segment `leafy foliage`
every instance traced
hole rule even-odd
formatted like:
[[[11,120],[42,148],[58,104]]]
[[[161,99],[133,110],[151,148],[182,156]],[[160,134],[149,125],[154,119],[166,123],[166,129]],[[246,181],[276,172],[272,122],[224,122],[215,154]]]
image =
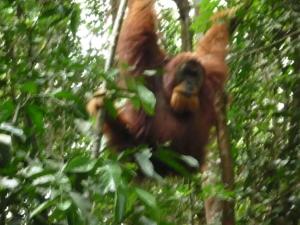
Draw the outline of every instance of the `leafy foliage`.
[[[153,154],[148,146],[138,146],[134,149],[128,149],[118,156],[107,148],[97,160],[91,156],[91,134],[86,131],[89,125],[85,111],[85,96],[105,80],[110,97],[105,106],[114,115],[114,99],[129,98],[137,107],[141,107],[151,115],[154,111],[155,99],[140,80],[130,80],[130,89],[125,91],[118,88],[115,81],[119,71],[113,69],[107,73],[103,73],[104,53],[107,48],[106,42],[100,52],[93,48],[83,51],[79,32],[83,24],[94,33],[103,35],[109,32],[109,2],[89,0],[82,5],[73,1],[1,0],[0,7],[0,224],[7,224],[190,224],[191,217],[201,225],[203,214],[203,199],[209,196],[235,199],[237,224],[255,224],[290,225],[299,224],[300,198],[299,186],[300,112],[299,94],[300,86],[300,11],[298,2],[293,0],[275,1],[248,1],[238,9],[231,40],[229,60],[231,77],[226,88],[229,93],[228,124],[230,128],[233,155],[235,160],[236,186],[234,194],[226,192],[219,181],[214,185],[201,186],[202,179],[201,175],[192,175],[178,164],[178,160],[183,160],[193,167],[198,167],[197,161],[188,156],[179,156],[163,149],[155,154],[186,178],[162,178],[154,170],[150,160]],[[162,10],[161,19],[162,41],[171,53],[177,53],[180,34],[179,23],[173,18],[172,10]],[[219,6],[219,1],[201,1],[199,18],[194,21],[193,32],[205,31],[209,25],[208,19]],[[231,0],[228,7],[240,5],[240,1]],[[142,171],[147,177],[141,182],[138,176]],[[88,18],[82,17],[84,9],[92,16]]]

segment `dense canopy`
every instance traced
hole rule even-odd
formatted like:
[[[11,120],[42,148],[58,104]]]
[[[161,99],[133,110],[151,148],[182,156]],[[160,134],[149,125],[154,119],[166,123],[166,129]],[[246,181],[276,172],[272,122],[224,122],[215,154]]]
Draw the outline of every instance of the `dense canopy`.
[[[230,47],[227,59],[230,69],[230,77],[226,84],[227,102],[227,121],[234,164],[235,182],[234,191],[227,191],[220,178],[219,158],[214,131],[208,148],[211,164],[208,177],[214,182],[206,184],[204,176],[190,173],[176,163],[179,156],[191,165],[198,165],[194,158],[166,153],[162,156],[169,160],[170,164],[184,176],[162,178],[156,174],[150,161],[151,151],[150,146],[137,146],[120,154],[105,150],[97,159],[92,155],[92,144],[94,137],[91,127],[95,121],[89,118],[84,108],[88,98],[104,80],[110,97],[104,107],[114,116],[113,100],[126,98],[131,100],[135,105],[151,112],[155,102],[141,81],[133,81],[128,91],[118,88],[115,81],[119,71],[114,67],[105,72],[104,66],[108,56],[112,24],[116,17],[119,1],[111,0],[98,1],[94,0],[77,1],[67,0],[0,0],[0,225],[11,224],[168,224],[205,224],[204,199],[210,196],[235,201],[235,224],[288,225],[299,225],[300,197],[300,5],[297,0],[275,0],[181,1],[171,0],[157,1],[159,38],[160,45],[173,54],[180,52],[186,45],[182,19],[184,14],[175,6],[183,6],[183,2],[190,3],[188,35],[193,44],[210,26],[210,18],[216,10],[232,9],[232,14],[227,20],[230,24]],[[141,182],[137,176],[139,169],[147,175]]]

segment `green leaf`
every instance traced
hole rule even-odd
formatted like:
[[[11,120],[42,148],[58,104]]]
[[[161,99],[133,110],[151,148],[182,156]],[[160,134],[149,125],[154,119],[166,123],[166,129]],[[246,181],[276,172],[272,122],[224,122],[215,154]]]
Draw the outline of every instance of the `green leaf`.
[[[0,190],[4,189],[8,189],[13,190],[20,184],[20,181],[19,180],[14,178],[10,179],[6,177],[2,177],[1,179],[0,177]]]
[[[0,123],[0,129],[3,131],[5,131],[10,133],[20,138],[21,138],[24,142],[26,138],[23,130],[17,127],[12,125],[13,124],[2,122],[4,123]]]
[[[157,206],[156,200],[154,196],[150,193],[144,190],[139,188],[135,188],[135,191],[140,200],[146,205],[151,208],[155,209]]]
[[[150,177],[153,177],[155,171],[152,163],[150,160],[152,154],[149,148],[145,148],[147,149],[143,149],[139,152],[137,154],[136,152],[134,156],[139,165],[141,169],[144,174]]]
[[[219,2],[220,1],[214,0],[202,0],[198,8],[201,10],[201,11],[195,21],[192,25],[192,29],[197,32],[203,32],[207,30],[210,25],[210,19],[213,14],[215,8],[218,6]]]
[[[134,96],[130,98],[130,101],[131,103],[135,109],[140,109],[141,105],[140,99],[135,95]]]
[[[10,135],[2,134],[0,132],[0,168],[2,168],[10,164],[12,154],[11,153],[11,137]],[[0,190],[1,188],[1,179],[0,181]]]
[[[155,110],[156,99],[154,94],[148,89],[143,85],[142,84],[138,84],[137,89],[137,93],[141,102],[142,107],[145,111],[147,114],[152,115],[154,114]]]
[[[198,160],[191,156],[187,155],[180,155],[180,159],[181,159],[188,165],[195,168],[199,168],[199,164]]]
[[[56,93],[55,92],[54,96],[59,99],[71,100],[75,100],[76,102],[77,98],[71,91],[60,91]]]
[[[28,81],[30,82],[27,82],[21,85],[20,89],[22,89],[20,90],[26,93],[35,94],[36,94],[38,90],[38,86],[36,82],[32,81]]]
[[[74,125],[75,124],[77,129],[84,135],[92,135],[92,123],[88,121],[81,119],[76,118],[74,121]]]
[[[137,83],[136,79],[135,79],[132,77],[126,77],[126,78],[125,80],[127,89],[131,92],[135,92],[136,91]]]
[[[220,183],[217,183],[213,184],[207,184],[203,185],[203,189],[201,194],[202,194],[204,198],[206,198],[214,196],[218,197],[220,199],[228,200],[232,200],[234,197],[235,193],[231,191],[229,191],[224,188],[224,184]]]
[[[115,202],[115,219],[116,223],[121,223],[125,215],[126,211],[127,195],[126,190],[124,190],[120,188],[116,193]]]
[[[44,202],[41,204],[31,212],[30,217],[31,218],[32,218],[37,215],[41,213],[41,212],[55,204],[57,200],[56,199],[52,199],[50,200],[49,200],[45,202]]]
[[[94,167],[96,164],[97,160],[93,159],[89,158],[91,157],[80,155],[82,156],[78,156],[70,160],[66,165],[64,169],[65,172],[81,173],[85,173],[91,171]]]
[[[113,100],[109,99],[105,99],[104,104],[104,106],[107,111],[112,118],[116,118],[118,114],[118,113],[114,105],[114,104]]]
[[[122,171],[119,165],[115,163],[110,163],[100,168],[102,191],[104,194],[108,192],[115,192],[120,185],[121,185],[122,181],[121,177]]]
[[[44,123],[43,121],[44,117],[44,113],[42,109],[39,106],[35,105],[31,104],[33,105],[29,105],[26,107],[26,111],[32,121],[34,126],[37,130],[37,131],[42,132],[44,129]]]
[[[62,211],[66,211],[71,207],[72,203],[70,200],[66,200],[62,202],[61,202],[58,204],[58,208]]]
[[[78,5],[74,6],[74,8],[71,14],[71,17],[70,28],[74,36],[75,36],[80,22],[80,9]]]
[[[43,185],[53,183],[51,182],[55,181],[55,176],[53,175],[44,175],[46,176],[41,176],[36,178],[36,179],[33,180],[32,185],[35,186]]]
[[[161,161],[176,171],[184,176],[189,176],[191,175],[182,162],[179,155],[169,150],[163,149],[159,149],[159,150],[155,152],[155,157],[156,157]]]
[[[66,211],[68,224],[77,225],[85,225],[86,223],[84,222],[84,218],[81,218],[86,215],[84,214],[83,216],[75,206],[72,206],[71,209],[70,209]]]
[[[157,225],[157,222],[154,221],[144,216],[141,216],[139,219],[139,224],[144,225]]]
[[[0,121],[5,121],[9,119],[9,118],[13,116],[15,108],[15,106],[12,100],[7,100],[5,101],[0,103]]]
[[[129,190],[129,187],[126,191],[127,199],[125,200],[127,200],[126,204],[127,202],[126,207],[126,213],[129,213],[130,212],[135,208],[136,204],[135,204],[137,199],[137,195],[135,191],[131,188]]]
[[[70,194],[69,194],[74,204],[80,209],[83,214],[83,215],[87,215],[88,211],[89,213],[90,207],[90,203],[80,194],[76,192],[70,192]]]
[[[49,170],[45,170],[41,164],[36,163],[32,165],[27,166],[18,172],[27,178],[34,179],[35,179],[42,176],[49,174]]]
[[[41,19],[55,15],[58,13],[58,7],[56,6],[49,8],[42,12],[39,19]]]

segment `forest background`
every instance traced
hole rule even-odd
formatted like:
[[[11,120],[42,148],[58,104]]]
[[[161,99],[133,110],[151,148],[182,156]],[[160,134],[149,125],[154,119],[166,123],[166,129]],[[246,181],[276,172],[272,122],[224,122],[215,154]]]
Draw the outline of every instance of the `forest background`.
[[[205,224],[204,200],[210,196],[235,202],[235,224],[272,225],[299,225],[300,199],[300,13],[300,3],[296,0],[253,0],[245,1],[233,0],[223,1],[211,0],[177,1],[173,0],[157,1],[160,39],[163,46],[169,53],[176,54],[193,42],[210,27],[210,18],[217,10],[226,8],[235,9],[231,19],[232,27],[228,60],[230,75],[226,88],[228,96],[227,121],[234,164],[235,181],[233,191],[227,191],[220,178],[218,147],[213,140],[209,148],[211,164],[209,176],[213,182],[203,186],[203,176],[199,175],[159,179],[147,178],[142,182],[136,182],[135,174],[139,167],[146,173],[153,172],[149,159],[151,150],[144,146],[119,155],[106,151],[96,159],[91,153],[93,137],[91,126],[93,122],[84,110],[87,99],[105,79],[110,90],[118,91],[114,83],[118,71],[114,67],[107,72],[104,68],[109,50],[109,39],[118,8],[118,0],[87,0],[83,1],[59,0],[1,0],[0,5],[0,225],[11,224],[79,224]],[[153,104],[142,97],[141,93],[135,93],[133,99],[146,106]],[[187,25],[182,22],[182,14],[189,18]],[[216,215],[213,224],[222,223]],[[128,160],[135,153],[136,163]],[[187,32],[182,32],[184,26],[188,26]],[[114,111],[110,105],[107,110]]]

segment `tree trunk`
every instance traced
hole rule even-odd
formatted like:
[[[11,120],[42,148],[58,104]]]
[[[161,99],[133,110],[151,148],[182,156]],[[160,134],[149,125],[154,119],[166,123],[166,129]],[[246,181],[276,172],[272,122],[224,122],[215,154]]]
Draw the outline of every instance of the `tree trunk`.
[[[217,117],[217,137],[219,150],[221,161],[221,167],[222,181],[224,185],[225,190],[229,191],[233,191],[234,183],[234,178],[233,161],[230,149],[230,144],[228,130],[226,120],[226,114],[227,96],[225,92],[219,92],[216,99],[215,106],[216,113]],[[229,201],[223,201],[223,206],[222,225],[235,225],[234,214],[234,201],[227,200]]]
[[[110,12],[112,16],[112,21],[115,21],[117,15],[120,2],[119,0],[110,0],[110,7],[111,5],[110,10]]]
[[[210,143],[211,149],[211,151],[206,151],[207,153],[205,157],[205,162],[201,169],[202,175],[202,187],[208,186],[212,186],[218,183],[219,181],[220,168],[219,167],[217,158],[219,158],[216,146],[216,141],[215,139],[216,131],[215,128],[211,135],[213,137],[212,140],[215,143]],[[205,220],[207,225],[217,225],[221,224],[222,208],[222,201],[214,196],[207,198],[204,202]]]
[[[181,33],[182,47],[182,51],[191,51],[192,49],[192,37],[193,35],[190,29],[191,22],[189,14],[191,8],[188,0],[174,0],[178,7],[179,11],[181,26]]]

